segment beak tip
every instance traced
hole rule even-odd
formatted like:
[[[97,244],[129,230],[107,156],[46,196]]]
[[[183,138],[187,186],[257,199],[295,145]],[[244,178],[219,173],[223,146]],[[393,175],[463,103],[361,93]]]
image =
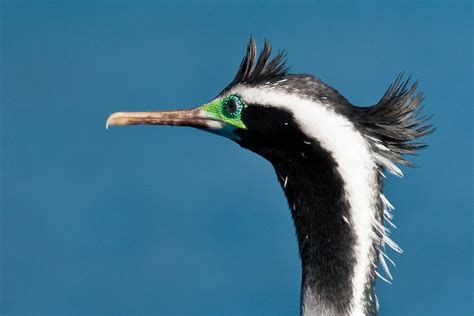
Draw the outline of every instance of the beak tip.
[[[109,117],[107,118],[105,126],[106,130],[108,130],[110,126],[116,125],[114,123],[114,119],[117,115],[117,113],[112,113],[114,114],[109,115]]]

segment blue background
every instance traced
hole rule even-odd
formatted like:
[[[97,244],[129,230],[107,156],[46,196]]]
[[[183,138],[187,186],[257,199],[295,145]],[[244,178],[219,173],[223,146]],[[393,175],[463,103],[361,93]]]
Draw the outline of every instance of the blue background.
[[[421,166],[415,170],[404,168],[405,179],[388,178],[386,194],[396,208],[394,238],[406,252],[401,255],[390,253],[396,262],[393,286],[379,281],[377,287],[382,315],[467,315],[473,313],[472,296],[473,237],[472,160],[473,79],[472,74],[472,5],[468,2],[317,3],[302,3],[198,2],[161,3],[141,2],[1,2],[1,185],[0,312],[5,315],[40,314],[96,315],[107,314],[298,314],[300,271],[292,219],[270,164],[228,140],[193,129],[161,127],[103,128],[107,115],[118,110],[156,110],[200,105],[215,96],[233,77],[243,55],[250,33],[261,43],[266,36],[276,49],[286,49],[293,72],[313,73],[342,92],[353,104],[373,105],[402,70],[419,80],[426,97],[425,113],[433,114],[437,132],[424,140],[431,146],[413,160]]]

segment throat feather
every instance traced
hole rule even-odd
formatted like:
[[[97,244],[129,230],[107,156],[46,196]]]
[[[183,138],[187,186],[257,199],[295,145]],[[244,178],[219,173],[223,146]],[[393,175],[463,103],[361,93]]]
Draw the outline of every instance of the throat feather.
[[[290,207],[296,230],[302,266],[302,296],[303,304],[302,308],[305,313],[326,314],[331,310],[338,314],[345,314],[351,309],[352,285],[353,273],[356,262],[354,247],[356,237],[352,228],[343,218],[350,219],[350,207],[343,188],[343,182],[337,172],[336,165],[327,152],[319,149],[307,153],[308,159],[297,157],[280,160],[274,166],[278,173],[287,175],[287,182],[280,178],[280,182],[283,188]]]

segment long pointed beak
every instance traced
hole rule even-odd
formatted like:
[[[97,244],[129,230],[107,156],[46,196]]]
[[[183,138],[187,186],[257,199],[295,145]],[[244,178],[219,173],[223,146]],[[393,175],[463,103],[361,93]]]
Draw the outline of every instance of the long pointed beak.
[[[155,112],[117,112],[110,115],[107,120],[106,125],[106,129],[110,126],[141,125],[161,125],[184,126],[194,127],[204,129],[218,129],[222,128],[223,123],[209,116],[206,112],[199,108],[193,108],[195,109]]]

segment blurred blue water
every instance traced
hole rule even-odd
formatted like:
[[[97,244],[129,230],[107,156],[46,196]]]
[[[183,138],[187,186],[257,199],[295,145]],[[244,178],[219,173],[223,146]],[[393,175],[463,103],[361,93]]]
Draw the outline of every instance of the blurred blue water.
[[[216,2],[164,3],[138,2],[1,2],[1,100],[0,289],[0,313],[5,314],[192,314],[298,314],[300,271],[295,238],[289,211],[270,165],[261,158],[220,137],[187,128],[143,127],[104,129],[106,115],[118,110],[166,109],[199,105],[213,97],[231,80],[242,57],[250,33],[261,43],[266,36],[276,49],[286,49],[293,72],[311,72],[338,89],[355,104],[374,104],[399,72],[404,71],[419,80],[426,97],[426,113],[433,114],[438,131],[425,140],[432,145],[413,160],[422,167],[405,171],[405,179],[388,178],[386,195],[397,208],[395,220],[399,227],[392,235],[406,253],[392,256],[397,263],[392,286],[379,282],[377,289],[382,315],[472,315],[472,104],[472,5],[468,2],[396,2],[381,5],[374,2],[309,4],[231,2],[224,5]]]

